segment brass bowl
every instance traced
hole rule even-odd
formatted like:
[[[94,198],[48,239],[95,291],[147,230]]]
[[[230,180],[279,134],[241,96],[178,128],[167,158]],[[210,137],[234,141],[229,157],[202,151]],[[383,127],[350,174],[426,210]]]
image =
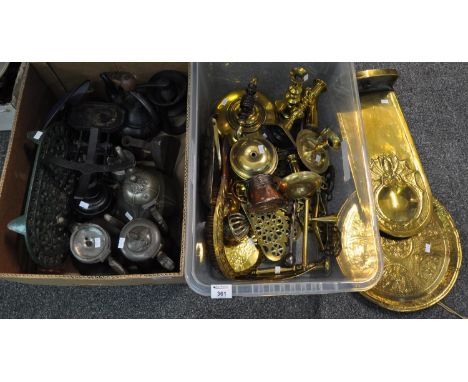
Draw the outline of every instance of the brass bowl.
[[[232,147],[230,153],[230,161],[233,171],[242,179],[247,180],[259,174],[272,174],[276,169],[278,162],[278,155],[274,146],[266,139],[259,137],[247,136],[237,141]]]
[[[404,312],[415,311],[427,308],[435,304],[445,297],[453,287],[456,280],[461,266],[462,252],[459,236],[453,220],[448,212],[437,200],[433,199],[433,209],[434,213],[431,220],[419,234],[407,239],[393,239],[382,237],[382,245],[384,256],[384,271],[382,277],[375,287],[362,293],[366,298],[383,307],[391,310]]]

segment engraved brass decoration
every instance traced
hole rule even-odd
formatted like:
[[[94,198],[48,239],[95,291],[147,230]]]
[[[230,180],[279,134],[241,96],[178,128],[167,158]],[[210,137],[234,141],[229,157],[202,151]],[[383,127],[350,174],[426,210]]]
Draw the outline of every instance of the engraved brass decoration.
[[[251,238],[243,238],[238,244],[231,246],[227,244],[224,248],[225,254],[227,261],[234,272],[238,275],[242,274],[251,269],[256,265],[259,259],[260,255],[258,250],[255,244]]]
[[[355,281],[368,281],[375,277],[378,271],[379,259],[378,254],[375,249],[375,238],[374,233],[370,227],[365,225],[361,219],[359,201],[355,192],[347,200],[342,207],[338,215],[337,227],[341,232],[341,253],[336,259],[343,274],[348,278]]]
[[[394,237],[409,237],[420,232],[429,221],[432,213],[432,194],[413,141],[392,85],[399,76],[395,70],[379,70],[358,71],[357,76],[360,93],[361,109],[368,154],[370,159],[373,178],[373,188],[380,230]]]
[[[275,262],[281,260],[286,255],[289,233],[290,231],[289,218],[282,209],[264,214],[246,213],[252,227],[254,234],[263,253],[268,260]]]
[[[461,264],[462,254],[459,236],[451,216],[439,202],[433,199],[433,207],[434,213],[430,222],[421,232],[410,238],[398,240],[382,237],[382,245],[384,256],[384,271],[382,277],[376,286],[372,289],[363,293],[363,295],[379,305],[391,310],[402,311],[414,311],[430,307],[447,295],[453,286],[457,278]]]
[[[421,177],[419,173],[411,169],[407,161],[401,160],[395,155],[381,155],[370,160],[370,165],[377,215],[381,223],[390,232],[404,234],[409,231],[422,213],[424,194],[424,190],[419,186]]]

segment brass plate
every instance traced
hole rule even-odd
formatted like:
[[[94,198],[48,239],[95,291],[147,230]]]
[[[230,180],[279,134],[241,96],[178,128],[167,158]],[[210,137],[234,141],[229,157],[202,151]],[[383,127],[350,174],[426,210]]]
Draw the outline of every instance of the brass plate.
[[[261,137],[247,136],[237,141],[232,147],[230,151],[230,161],[232,169],[239,177],[245,180],[259,174],[272,174],[276,169],[278,162],[278,155],[274,146],[267,140]]]
[[[409,237],[419,232],[429,222],[432,212],[432,196],[430,188],[403,114],[392,86],[397,77],[396,70],[373,70],[369,71],[358,72],[357,76],[361,91],[360,97],[362,117],[372,178],[374,197],[379,224],[379,228],[384,232],[395,237]]]
[[[379,257],[376,250],[375,237],[371,225],[366,226],[361,219],[359,201],[355,191],[346,201],[343,205],[338,215],[337,226],[341,233],[341,252],[336,258],[338,264],[344,276],[353,281],[358,282],[362,282],[372,280],[376,275],[379,270]]]
[[[452,288],[457,278],[461,264],[462,253],[459,235],[452,218],[447,211],[437,200],[433,199],[433,209],[434,213],[432,219],[422,232],[413,237],[399,240],[394,240],[382,237],[382,245],[384,256],[384,271],[381,279],[373,289],[362,293],[366,298],[387,309],[398,311],[416,311],[430,307],[446,296]]]

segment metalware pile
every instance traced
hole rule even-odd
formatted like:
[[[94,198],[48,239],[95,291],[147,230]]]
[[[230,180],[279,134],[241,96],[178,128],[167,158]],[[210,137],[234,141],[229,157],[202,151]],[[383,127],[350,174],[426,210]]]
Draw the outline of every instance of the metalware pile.
[[[307,70],[297,66],[290,71],[290,84],[283,99],[274,103],[257,89],[257,80],[253,77],[244,90],[235,90],[223,97],[217,105],[212,120],[212,137],[213,147],[205,157],[216,164],[204,181],[213,185],[213,191],[207,192],[211,197],[211,216],[208,222],[208,242],[220,270],[228,278],[281,279],[298,276],[310,272],[330,272],[330,258],[340,255],[340,235],[336,225],[336,216],[329,213],[327,204],[333,196],[335,170],[330,161],[330,150],[340,149],[340,138],[331,128],[319,126],[317,105],[319,96],[327,89],[326,82],[317,78],[309,82]]]
[[[186,125],[187,76],[177,71],[161,71],[152,76],[147,83],[139,84],[134,74],[123,72],[107,72],[100,75],[105,88],[105,101],[92,88],[91,81],[86,81],[57,102],[51,110],[42,129],[29,133],[29,137],[37,146],[24,215],[9,223],[9,229],[24,235],[27,250],[39,272],[57,273],[70,272],[68,259],[79,272],[86,275],[146,273],[175,271],[179,266],[182,191],[175,179],[176,165]]]

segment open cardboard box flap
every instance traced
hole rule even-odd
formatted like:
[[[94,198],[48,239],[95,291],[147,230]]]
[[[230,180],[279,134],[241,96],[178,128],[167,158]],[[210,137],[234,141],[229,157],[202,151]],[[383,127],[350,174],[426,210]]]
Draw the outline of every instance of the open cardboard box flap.
[[[6,229],[9,221],[22,214],[29,182],[29,177],[33,161],[25,148],[27,131],[41,130],[46,114],[58,98],[87,79],[91,80],[98,94],[104,94],[104,89],[99,79],[99,74],[104,71],[128,71],[135,74],[139,82],[144,82],[156,72],[166,69],[173,69],[188,72],[188,63],[34,63],[25,65],[24,75],[19,92],[16,115],[4,164],[3,174],[0,183],[0,279],[47,285],[119,285],[142,284],[159,284],[184,282],[183,272],[184,266],[185,228],[182,232],[180,267],[179,272],[167,273],[142,274],[115,276],[82,276],[72,267],[66,267],[66,274],[33,274],[34,267],[25,249],[24,240],[17,234]],[[184,188],[184,220],[182,226],[185,227],[186,190]],[[186,154],[183,163],[186,169]]]

